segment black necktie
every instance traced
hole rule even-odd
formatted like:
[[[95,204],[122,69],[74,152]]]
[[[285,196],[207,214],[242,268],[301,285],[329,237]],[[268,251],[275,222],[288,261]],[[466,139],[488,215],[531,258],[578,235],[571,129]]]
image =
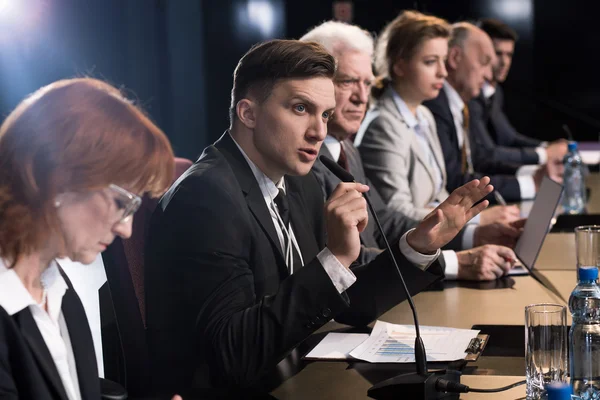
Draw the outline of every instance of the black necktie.
[[[283,247],[284,258],[288,251],[287,246],[290,244],[293,258],[293,266],[288,265],[289,269],[293,271],[303,266],[295,246],[290,242],[288,236],[287,238],[288,233],[291,234],[290,217],[289,202],[287,196],[283,190],[284,189],[279,189],[279,194],[275,197],[274,201],[278,207],[278,211],[282,221],[285,226],[283,234],[284,238],[284,249]],[[286,258],[286,263],[289,262]]]

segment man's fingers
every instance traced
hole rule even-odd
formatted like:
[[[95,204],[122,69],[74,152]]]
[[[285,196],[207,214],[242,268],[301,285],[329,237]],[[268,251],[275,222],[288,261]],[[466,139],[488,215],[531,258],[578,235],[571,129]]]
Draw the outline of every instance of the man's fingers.
[[[509,272],[512,267],[512,262],[508,261],[497,253],[495,253],[494,252],[493,261],[495,265],[496,266],[502,270],[503,274],[505,274]]]
[[[459,204],[471,191],[477,189],[479,184],[479,180],[473,180],[458,188],[453,191],[450,195],[446,201],[448,201],[452,204]]]
[[[347,197],[346,201],[340,201],[339,203],[333,204],[330,207],[329,212],[340,217],[346,214],[351,212],[364,210],[366,213],[366,200],[361,196],[358,197],[348,198]]]
[[[520,218],[520,209],[516,206],[512,205],[514,206],[508,206],[506,209],[510,215],[511,215],[518,218],[519,216]]]
[[[497,265],[495,264],[494,263],[490,270],[492,271],[496,279],[502,277],[504,274],[504,270]]]
[[[510,222],[510,226],[516,229],[523,229],[527,220],[527,218],[523,218],[518,220]]]
[[[511,225],[503,224],[497,224],[498,229],[503,236],[513,239],[517,239],[520,235],[521,234],[521,230],[513,227]]]
[[[360,218],[358,224],[357,223],[357,228],[359,232],[363,232],[366,227],[368,223],[368,213],[365,209],[363,213],[365,215],[361,216],[357,216]]]
[[[465,208],[470,208],[477,202],[493,191],[493,186],[489,184],[490,180],[489,177],[485,177],[480,180],[475,179],[458,188],[451,193],[447,200],[450,204],[459,205]]]
[[[350,182],[341,182],[331,194],[328,200],[331,201],[345,194],[345,193],[353,190],[362,193],[366,192],[370,189],[368,186],[360,183]]]
[[[365,208],[361,209],[355,209],[351,211],[344,212],[342,219],[346,226],[356,226],[359,231],[362,232],[366,226],[368,222],[368,214]]]
[[[470,220],[483,211],[489,205],[489,201],[488,200],[484,200],[471,208],[469,210],[466,214],[466,220],[468,221]]]
[[[516,256],[513,250],[507,247],[503,246],[498,246],[496,250],[497,253],[503,260],[508,261],[513,264],[516,260]]]
[[[494,187],[488,184],[489,183],[489,178],[487,179],[482,179],[477,187],[474,188],[465,192],[461,200],[460,205],[466,208],[470,208],[476,203],[483,199],[486,196],[493,191]],[[488,183],[484,183],[487,181]]]
[[[343,193],[338,196],[339,197],[334,198],[330,197],[330,198],[326,204],[326,207],[331,211],[338,208],[342,207],[348,203],[355,201],[358,199],[364,199],[362,193],[356,190],[350,190]]]
[[[483,189],[489,185],[491,181],[491,178],[487,176],[485,176],[479,180],[479,185],[477,186],[481,189]]]

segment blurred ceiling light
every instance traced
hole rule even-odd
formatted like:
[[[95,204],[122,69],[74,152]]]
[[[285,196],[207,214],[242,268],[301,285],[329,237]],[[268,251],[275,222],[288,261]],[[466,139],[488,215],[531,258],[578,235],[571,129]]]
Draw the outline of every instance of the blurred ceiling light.
[[[271,3],[265,0],[250,0],[247,4],[247,8],[248,18],[251,24],[254,24],[265,38],[273,36],[275,25],[275,12]]]
[[[529,18],[533,11],[533,0],[496,0],[491,4],[494,10],[501,18],[514,21]]]

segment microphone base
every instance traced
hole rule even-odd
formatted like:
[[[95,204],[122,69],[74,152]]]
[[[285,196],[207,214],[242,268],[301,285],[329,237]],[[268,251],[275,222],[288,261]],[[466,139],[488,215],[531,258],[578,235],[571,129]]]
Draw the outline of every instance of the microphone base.
[[[441,370],[443,371],[432,372],[422,375],[415,373],[402,374],[379,383],[371,387],[367,393],[368,397],[379,400],[404,398],[408,399],[423,400],[445,399],[446,400],[459,400],[460,393],[450,393],[438,392],[436,389],[436,382],[438,378],[441,378],[460,383],[460,372],[452,370]]]

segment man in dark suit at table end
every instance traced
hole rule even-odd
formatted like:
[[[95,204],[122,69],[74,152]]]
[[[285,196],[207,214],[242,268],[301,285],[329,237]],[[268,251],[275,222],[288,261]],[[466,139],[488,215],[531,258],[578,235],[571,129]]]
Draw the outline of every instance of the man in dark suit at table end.
[[[515,46],[518,36],[513,29],[501,21],[490,18],[483,18],[476,24],[491,38],[496,56],[492,68],[491,80],[485,82],[480,94],[469,103],[470,124],[473,130],[472,137],[476,147],[488,150],[478,152],[474,162],[477,170],[482,157],[522,165],[554,163],[562,163],[563,158],[567,151],[567,143],[564,139],[549,143],[523,135],[516,130],[510,122],[504,111],[504,92],[501,84],[506,80],[511,66],[515,50]],[[491,171],[479,171],[486,173]]]
[[[235,70],[230,112],[231,126],[215,144],[206,148],[200,158],[172,187],[161,200],[153,216],[147,245],[145,278],[147,327],[154,381],[161,392],[184,393],[190,389],[214,390],[223,388],[262,389],[261,380],[275,373],[277,364],[300,343],[332,318],[347,324],[365,325],[405,298],[395,270],[385,252],[368,264],[350,267],[359,255],[360,243],[359,234],[368,222],[364,194],[369,188],[357,183],[341,183],[324,206],[321,188],[310,171],[327,132],[327,124],[335,106],[334,86],[335,60],[321,45],[285,40],[275,40],[255,46],[243,56]],[[470,218],[487,206],[487,201],[474,205],[491,191],[488,178],[470,183],[457,190],[426,219],[392,245],[410,291],[416,293],[443,276],[437,259],[440,247],[451,240]]]

